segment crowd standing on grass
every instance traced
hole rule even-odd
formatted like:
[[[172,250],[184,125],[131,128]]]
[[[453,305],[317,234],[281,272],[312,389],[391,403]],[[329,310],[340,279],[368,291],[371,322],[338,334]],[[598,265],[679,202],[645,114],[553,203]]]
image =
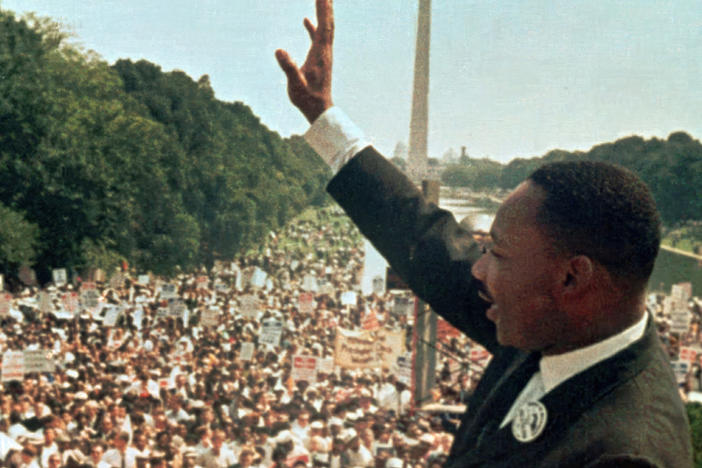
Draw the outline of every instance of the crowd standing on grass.
[[[96,303],[75,302],[89,283],[75,277],[70,284],[50,285],[44,289],[28,288],[5,299],[0,337],[4,368],[0,406],[0,455],[3,466],[36,468],[81,467],[117,468],[154,467],[436,467],[443,465],[453,440],[451,414],[413,408],[409,381],[390,368],[354,369],[328,365],[310,381],[294,377],[293,356],[312,356],[333,363],[337,330],[362,330],[370,313],[377,327],[411,333],[412,315],[395,305],[407,300],[404,293],[380,291],[366,296],[359,294],[364,255],[360,234],[338,209],[327,208],[289,224],[283,233],[273,234],[257,250],[211,270],[181,275],[171,281],[121,270],[104,283],[92,285]],[[454,334],[438,343],[436,387],[431,396],[434,404],[461,405],[473,388],[488,357],[465,337]],[[700,389],[700,367],[694,352],[700,340],[700,301],[685,297],[692,318],[689,333],[670,333],[671,317],[663,296],[650,295],[649,305],[673,360],[689,362],[680,372],[681,391],[685,398]],[[10,353],[42,351],[54,371],[10,374]],[[277,344],[261,344],[264,321],[276,319],[284,325]],[[354,304],[341,299],[348,292],[356,292]]]

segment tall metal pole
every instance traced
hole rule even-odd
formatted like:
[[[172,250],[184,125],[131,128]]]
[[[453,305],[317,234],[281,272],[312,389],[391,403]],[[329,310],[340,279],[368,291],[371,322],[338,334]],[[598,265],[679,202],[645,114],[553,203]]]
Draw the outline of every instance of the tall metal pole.
[[[415,180],[420,180],[426,176],[427,160],[428,106],[430,54],[431,0],[419,0],[417,37],[414,72],[412,108],[410,127],[409,152],[408,162],[410,176]]]

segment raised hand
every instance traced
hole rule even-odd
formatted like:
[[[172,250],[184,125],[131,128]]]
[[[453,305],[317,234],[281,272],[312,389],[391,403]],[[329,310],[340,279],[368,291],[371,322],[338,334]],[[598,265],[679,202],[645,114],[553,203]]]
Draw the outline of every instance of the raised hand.
[[[288,94],[291,101],[303,114],[310,123],[314,122],[324,111],[333,105],[331,94],[332,62],[332,49],[334,30],[333,9],[332,0],[316,0],[317,27],[308,18],[304,18],[304,24],[312,42],[303,66],[299,69],[286,51],[281,49],[276,50],[276,57],[288,80]]]

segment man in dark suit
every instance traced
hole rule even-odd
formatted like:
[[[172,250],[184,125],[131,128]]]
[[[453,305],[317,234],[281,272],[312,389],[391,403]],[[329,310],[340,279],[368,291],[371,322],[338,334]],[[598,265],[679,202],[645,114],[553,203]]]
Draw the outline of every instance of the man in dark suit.
[[[484,253],[449,213],[425,201],[415,186],[370,146],[351,122],[331,102],[331,81],[333,22],[331,0],[317,0],[318,27],[305,20],[312,44],[304,65],[299,69],[284,50],[275,54],[287,76],[289,97],[313,125],[305,138],[337,172],[327,189],[412,289],[441,315],[494,354],[463,416],[446,467],[482,466],[690,466],[692,461],[689,427],[670,366],[658,340],[652,318],[646,316],[644,304],[646,286],[660,243],[660,221],[649,189],[632,173],[609,164],[581,162],[546,165],[535,172],[501,204],[491,229],[493,245]]]

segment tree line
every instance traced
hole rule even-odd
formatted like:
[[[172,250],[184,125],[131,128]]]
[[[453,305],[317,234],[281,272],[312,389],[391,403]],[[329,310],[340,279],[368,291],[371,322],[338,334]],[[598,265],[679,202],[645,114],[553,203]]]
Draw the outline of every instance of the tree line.
[[[308,205],[325,203],[324,187],[328,169],[299,136],[286,139],[265,127],[246,104],[217,101],[206,75],[195,81],[181,71],[164,72],[158,65],[145,61],[120,60],[111,66],[95,54],[71,45],[59,24],[32,16],[17,18],[13,13],[0,10],[0,273],[13,276],[21,265],[34,266],[41,280],[47,280],[50,268],[65,267],[76,271],[95,266],[108,267],[123,261],[163,275],[232,257],[282,225]]]
[[[667,139],[652,138],[646,139],[639,136],[632,136],[620,139],[612,143],[606,143],[595,146],[586,152],[576,151],[553,150],[542,156],[528,159],[518,158],[505,165],[486,159],[476,159],[466,158],[458,163],[448,166],[441,175],[442,182],[447,185],[468,187],[479,190],[494,187],[505,189],[513,189],[539,166],[547,162],[582,160],[604,161],[619,164],[638,174],[650,187],[654,195],[664,223],[670,227],[679,225],[687,221],[701,219],[702,209],[702,198],[699,194],[699,189],[702,185],[702,144],[685,132],[679,131],[669,135]]]

